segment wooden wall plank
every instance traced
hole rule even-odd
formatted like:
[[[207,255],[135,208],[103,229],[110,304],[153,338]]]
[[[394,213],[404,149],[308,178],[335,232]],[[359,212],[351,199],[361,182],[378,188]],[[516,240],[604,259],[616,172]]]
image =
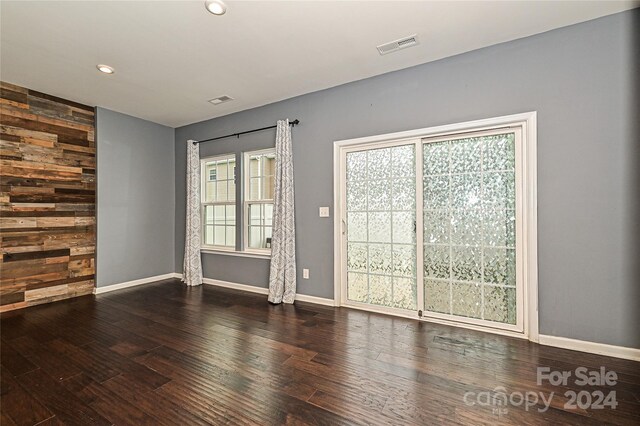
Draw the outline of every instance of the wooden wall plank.
[[[3,253],[3,262],[15,261],[31,259],[52,258],[57,258],[57,256],[70,256],[70,249],[65,249],[51,250],[47,251],[41,250],[28,252],[16,253]]]
[[[4,82],[0,83],[0,312],[92,293],[95,282],[95,176],[96,161],[94,108]]]

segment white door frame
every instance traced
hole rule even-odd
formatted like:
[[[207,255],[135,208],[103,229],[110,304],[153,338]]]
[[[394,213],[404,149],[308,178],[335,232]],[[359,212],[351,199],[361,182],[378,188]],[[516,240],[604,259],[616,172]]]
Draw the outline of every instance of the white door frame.
[[[509,128],[518,127],[522,129],[522,178],[521,189],[523,206],[522,213],[523,230],[522,235],[523,279],[523,292],[526,302],[523,308],[524,319],[523,332],[516,332],[431,317],[423,317],[424,320],[522,338],[538,342],[538,277],[537,244],[537,143],[536,127],[537,113],[533,111],[524,113],[400,132],[338,141],[334,142],[334,305],[342,306],[342,288],[346,283],[342,266],[346,251],[343,244],[342,234],[345,230],[346,212],[342,211],[341,201],[344,190],[341,174],[344,169],[342,152],[344,148],[362,145],[373,148],[377,144],[388,142],[399,142],[411,143],[418,139],[435,137],[448,134],[454,137],[458,134],[500,128]],[[367,310],[418,318],[405,312],[390,312],[388,308],[377,309],[367,304]],[[421,162],[421,158],[416,158],[416,162]],[[418,287],[422,286],[422,282],[418,282]]]

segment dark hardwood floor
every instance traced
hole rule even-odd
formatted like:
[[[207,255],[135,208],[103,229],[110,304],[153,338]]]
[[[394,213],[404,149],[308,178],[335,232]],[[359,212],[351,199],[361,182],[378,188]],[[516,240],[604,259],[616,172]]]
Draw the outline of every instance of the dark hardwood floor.
[[[386,424],[640,424],[640,363],[541,346],[521,340],[406,319],[297,302],[293,305],[270,306],[264,296],[206,286],[187,288],[175,279],[97,296],[88,296],[3,314],[1,322],[1,425],[117,424],[184,425],[225,424]],[[536,367],[572,371],[579,367],[614,370],[618,377],[616,386],[579,386],[571,379],[566,386],[536,385]],[[616,392],[617,409],[565,409],[566,391]],[[506,405],[481,404],[488,392],[500,392],[500,386],[513,400]],[[547,398],[554,392],[548,411],[541,400],[526,409],[519,395],[534,403],[540,392]]]

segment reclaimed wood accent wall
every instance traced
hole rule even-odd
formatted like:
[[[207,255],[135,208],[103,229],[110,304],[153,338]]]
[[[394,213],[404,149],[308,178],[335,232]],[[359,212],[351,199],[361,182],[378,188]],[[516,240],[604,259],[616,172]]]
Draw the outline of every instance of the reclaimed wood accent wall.
[[[10,84],[0,82],[0,235],[2,257],[0,261],[0,312],[92,293],[95,279],[95,224],[96,156],[94,116],[94,108]]]

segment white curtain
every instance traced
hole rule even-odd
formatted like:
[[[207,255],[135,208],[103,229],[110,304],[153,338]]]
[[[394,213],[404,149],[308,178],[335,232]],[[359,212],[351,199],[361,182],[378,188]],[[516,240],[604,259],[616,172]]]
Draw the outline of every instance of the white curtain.
[[[182,281],[191,286],[201,285],[203,279],[200,250],[201,246],[200,198],[200,168],[199,145],[193,143],[190,139],[187,143],[186,204],[186,221],[185,246]]]
[[[270,268],[269,291],[268,300],[272,303],[294,303],[296,291],[295,227],[293,157],[292,150],[291,131],[288,120],[279,120],[277,123],[275,173],[274,202],[272,243],[272,252]]]

